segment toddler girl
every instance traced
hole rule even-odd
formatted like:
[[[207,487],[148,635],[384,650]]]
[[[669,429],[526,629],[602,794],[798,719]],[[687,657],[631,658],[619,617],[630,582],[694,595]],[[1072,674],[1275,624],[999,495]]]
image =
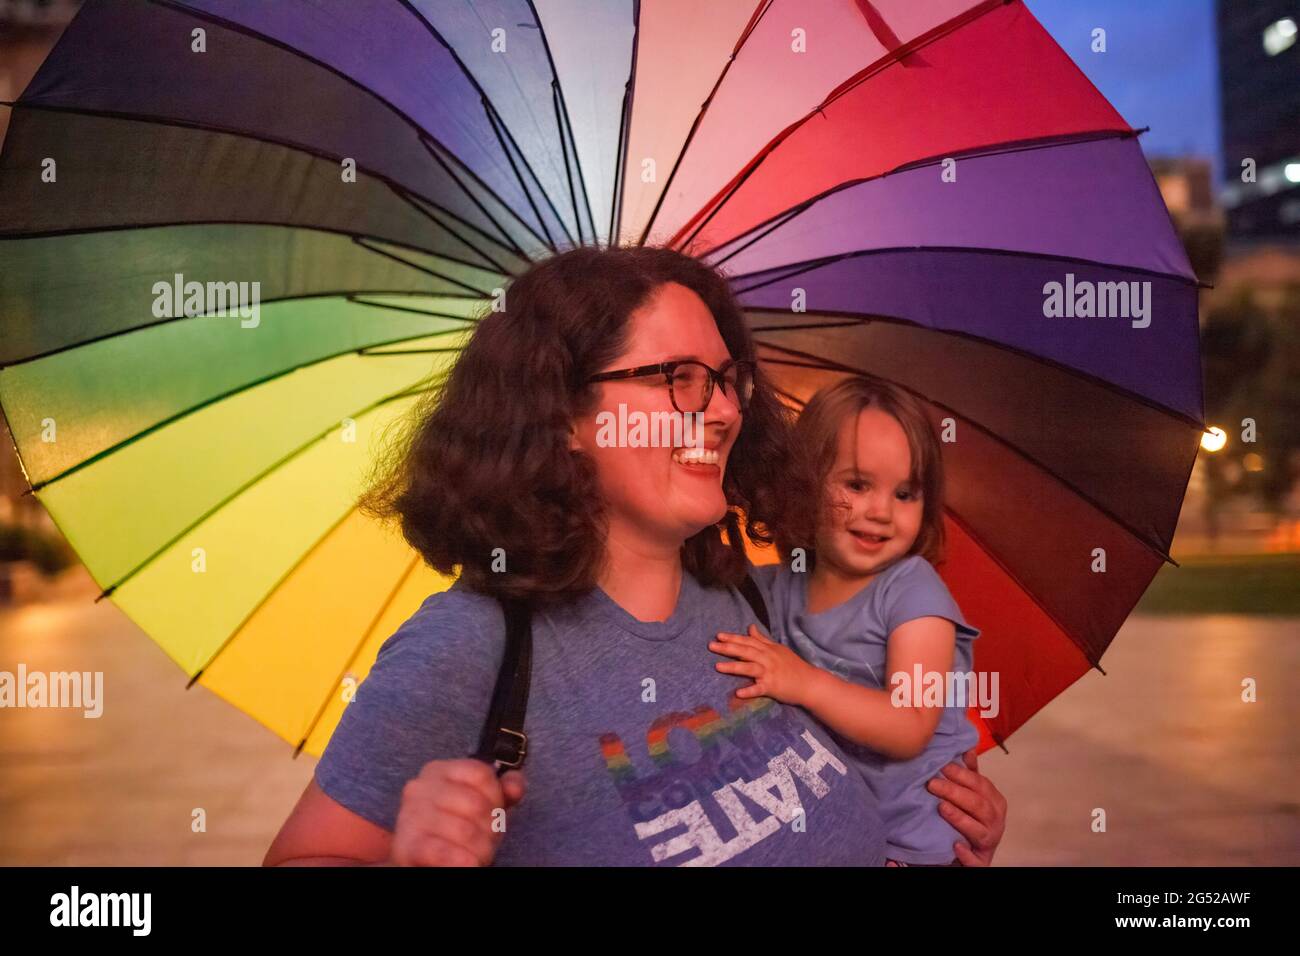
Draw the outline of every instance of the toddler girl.
[[[755,683],[737,692],[740,697],[764,696],[802,706],[830,729],[876,794],[888,835],[886,854],[891,865],[956,865],[953,846],[959,835],[938,813],[938,801],[925,783],[977,742],[979,733],[963,712],[965,702],[934,693],[934,679],[949,687],[948,675],[973,673],[971,643],[980,633],[968,625],[931,562],[937,561],[943,541],[942,463],[939,443],[920,403],[904,390],[883,380],[855,376],[816,393],[796,425],[796,459],[777,541],[783,563],[754,569],[780,643],[752,628],[748,635],[721,634],[709,648],[735,660],[717,664],[719,671],[751,677]]]

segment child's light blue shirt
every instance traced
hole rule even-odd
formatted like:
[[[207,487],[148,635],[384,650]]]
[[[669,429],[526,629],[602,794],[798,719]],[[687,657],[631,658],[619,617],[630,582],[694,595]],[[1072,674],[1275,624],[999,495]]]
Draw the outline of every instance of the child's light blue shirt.
[[[956,626],[953,672],[973,673],[972,643],[980,631],[969,626],[936,569],[925,558],[914,554],[885,569],[849,600],[815,615],[806,612],[807,574],[792,572],[784,564],[755,567],[752,572],[768,603],[775,638],[811,663],[857,685],[892,691],[885,665],[889,635],[904,622],[933,615],[952,621]],[[892,760],[836,735],[843,752],[853,761],[877,797],[887,833],[886,856],[909,864],[943,864],[954,859],[953,844],[962,837],[938,814],[938,799],[926,789],[926,783],[949,761],[964,765],[960,756],[978,742],[978,732],[961,707],[948,706],[925,750],[914,759]]]

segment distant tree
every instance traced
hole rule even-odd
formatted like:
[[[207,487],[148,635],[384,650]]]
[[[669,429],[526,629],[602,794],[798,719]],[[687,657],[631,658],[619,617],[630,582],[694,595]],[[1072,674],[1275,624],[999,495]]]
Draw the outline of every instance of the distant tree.
[[[1206,282],[1212,282],[1218,274],[1222,262],[1224,243],[1224,232],[1221,225],[1179,225],[1178,233],[1194,272],[1199,279]]]
[[[1252,392],[1263,410],[1257,452],[1263,457],[1264,469],[1253,475],[1255,488],[1270,511],[1278,512],[1298,477],[1300,469],[1300,280],[1287,285],[1279,309],[1270,316],[1268,353]]]
[[[1210,422],[1222,424],[1230,438],[1226,448],[1206,461],[1207,494],[1211,508],[1233,494],[1252,494],[1270,511],[1278,512],[1297,477],[1297,460],[1300,456],[1300,282],[1287,287],[1281,307],[1275,311],[1260,308],[1250,287],[1238,288],[1229,301],[1208,312],[1202,330],[1206,414]],[[1255,419],[1257,431],[1253,444],[1240,441],[1242,419]],[[1246,456],[1259,455],[1259,470],[1247,470]]]

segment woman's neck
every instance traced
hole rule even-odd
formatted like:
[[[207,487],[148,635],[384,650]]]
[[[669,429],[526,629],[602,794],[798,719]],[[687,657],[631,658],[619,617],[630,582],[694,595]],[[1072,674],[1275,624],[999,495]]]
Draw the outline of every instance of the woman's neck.
[[[677,608],[683,573],[679,546],[657,545],[616,533],[611,529],[606,546],[606,560],[597,582],[607,595],[637,620],[649,622],[667,620]]]

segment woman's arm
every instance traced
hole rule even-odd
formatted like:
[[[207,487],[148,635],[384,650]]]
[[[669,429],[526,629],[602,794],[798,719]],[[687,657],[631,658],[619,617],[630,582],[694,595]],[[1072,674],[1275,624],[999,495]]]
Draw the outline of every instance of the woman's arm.
[[[262,865],[377,865],[478,866],[491,864],[505,830],[497,824],[497,814],[509,809],[523,798],[525,786],[523,773],[512,770],[498,779],[493,769],[481,760],[465,759],[431,761],[403,788],[401,805],[393,834],[347,809],[310,782],[266,854]]]
[[[910,759],[922,753],[932,737],[944,710],[941,706],[913,706],[913,695],[908,693],[904,704],[895,704],[892,691],[862,687],[806,662],[790,649],[763,636],[754,626],[748,635],[720,634],[711,649],[742,662],[718,664],[719,671],[751,677],[756,683],[737,692],[738,697],[766,696],[803,707],[838,734],[892,759]],[[898,626],[890,636],[887,657],[888,675],[902,674],[910,681],[917,665],[923,674],[945,674],[951,669],[955,643],[955,625],[940,617],[921,617]]]
[[[324,793],[312,778],[269,848],[263,860],[263,866],[298,865],[382,865],[388,861],[392,835],[382,828],[347,809]]]

